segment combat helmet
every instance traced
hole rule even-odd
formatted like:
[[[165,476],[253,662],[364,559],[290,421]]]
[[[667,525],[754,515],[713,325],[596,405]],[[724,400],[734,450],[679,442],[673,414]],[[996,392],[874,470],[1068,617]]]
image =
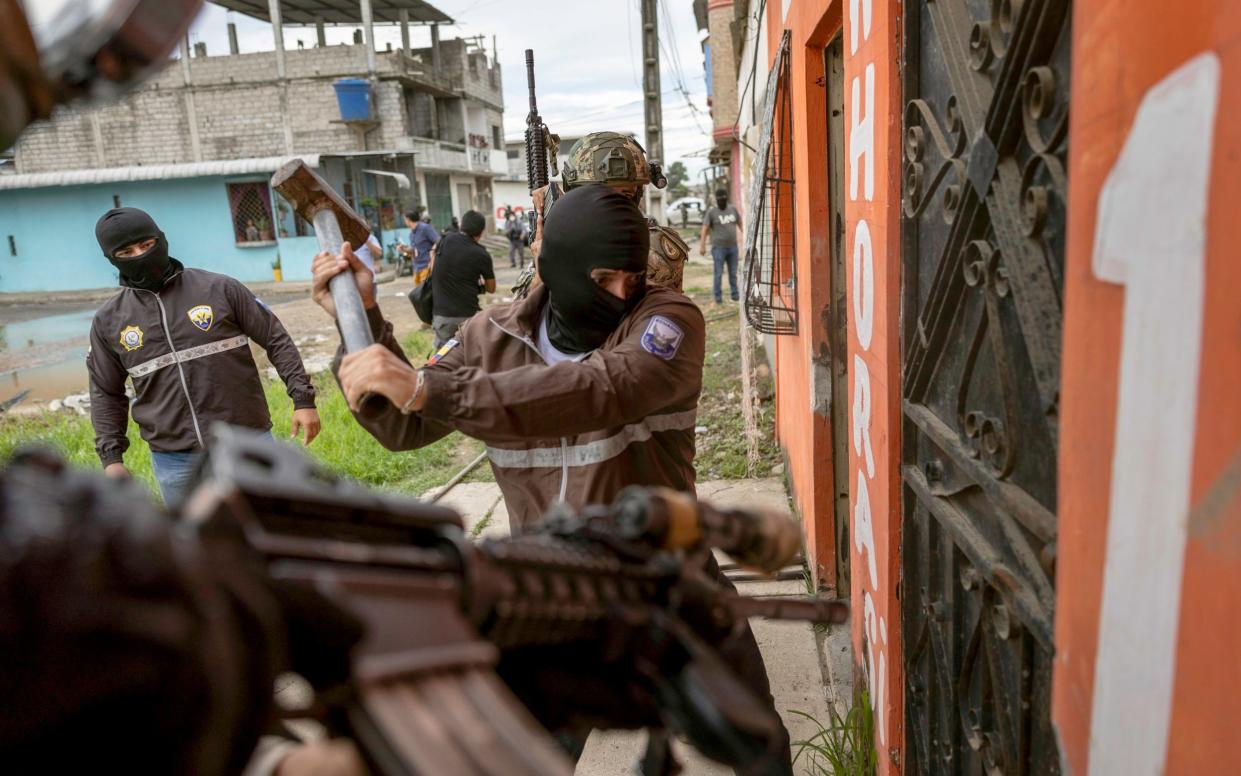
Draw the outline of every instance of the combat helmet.
[[[566,191],[587,183],[654,185],[658,188],[666,187],[666,178],[659,164],[649,162],[645,150],[633,137],[616,132],[594,132],[583,137],[575,143],[561,172],[562,185]]]

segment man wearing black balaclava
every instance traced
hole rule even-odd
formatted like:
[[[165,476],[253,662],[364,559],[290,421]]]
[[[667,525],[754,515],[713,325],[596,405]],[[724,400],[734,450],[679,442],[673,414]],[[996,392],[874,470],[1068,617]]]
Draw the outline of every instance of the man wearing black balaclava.
[[[248,344],[252,341],[264,348],[293,399],[292,436],[303,430],[308,445],[321,427],[315,407],[315,391],[304,370],[299,352],[277,317],[237,280],[223,275],[185,267],[169,254],[168,240],[148,213],[134,208],[116,208],[105,213],[96,224],[96,237],[106,259],[118,269],[120,290],[96,312],[92,324],[87,364],[90,380],[91,416],[96,436],[96,450],[109,476],[129,476],[122,458],[129,445],[126,430],[131,408],[125,389],[126,379],[132,381],[135,395],[131,413],[151,451],[152,468],[165,502],[178,502],[202,451],[206,430],[215,420],[266,431],[272,427],[264,391]]]
[[[722,274],[727,271],[732,302],[739,300],[737,272],[739,254],[738,243],[744,238],[742,219],[736,207],[730,204],[727,189],[719,188],[715,192],[715,206],[709,208],[704,218],[700,236],[699,252],[705,256],[708,234],[710,238],[713,261],[713,296],[716,304],[722,304]]]
[[[671,289],[644,285],[650,238],[647,222],[630,197],[603,185],[588,185],[564,194],[547,216],[539,269],[544,282],[517,302],[487,307],[463,323],[457,333],[419,369],[410,364],[379,309],[372,277],[345,246],[340,256],[322,252],[314,261],[314,298],[334,316],[328,280],[350,270],[360,291],[376,344],[352,354],[339,353],[333,368],[358,422],[391,451],[423,448],[456,430],[483,441],[515,534],[528,529],[554,505],[564,502],[576,508],[610,502],[628,485],[663,486],[694,493],[694,433],[704,365],[705,325],[701,311],[688,297]],[[727,654],[759,695],[770,700],[765,668],[752,636],[746,633]],[[380,394],[391,402],[382,412],[364,417],[356,411],[364,394]],[[788,765],[787,737],[779,760]]]

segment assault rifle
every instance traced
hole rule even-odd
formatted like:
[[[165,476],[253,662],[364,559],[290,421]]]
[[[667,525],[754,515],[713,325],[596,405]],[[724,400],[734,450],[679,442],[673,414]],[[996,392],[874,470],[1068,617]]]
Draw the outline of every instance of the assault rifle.
[[[532,49],[526,49],[525,56],[530,110],[527,116],[525,136],[528,188],[531,193],[546,186],[542,214],[545,218],[560,193],[559,187],[550,180],[556,173],[560,136],[552,134],[539,114],[537,104],[534,67],[534,53]],[[538,238],[536,220],[534,238]]]
[[[455,512],[409,499],[381,495],[327,475],[297,450],[239,430],[219,429],[199,488],[186,507],[186,517],[206,534],[240,532],[274,578],[316,588],[362,621],[368,635],[353,651],[350,689],[320,688],[345,700],[342,731],[360,742],[374,773],[395,775],[455,773],[566,774],[573,771],[544,730],[577,725],[663,729],[685,737],[706,756],[757,775],[781,773],[775,746],[780,723],[717,652],[750,616],[841,623],[848,615],[846,602],[823,599],[755,599],[739,595],[706,570],[713,547],[742,564],[772,573],[786,565],[801,548],[800,532],[788,516],[715,508],[670,490],[635,488],[624,491],[611,507],[552,511],[537,533],[502,540],[469,541]],[[476,750],[480,729],[493,748],[485,754]]]
[[[561,192],[559,186],[549,180],[556,172],[560,137],[551,133],[538,112],[535,82],[533,49],[526,49],[525,54],[529,102],[530,109],[526,120],[525,143],[528,189],[532,195],[536,191],[545,187],[541,211],[536,208],[536,217],[532,220],[530,240],[531,245],[541,238],[539,231],[540,215],[545,217]],[[512,288],[514,299],[525,299],[533,286],[536,270],[534,261],[520,272]]]
[[[538,532],[508,539],[470,541],[454,511],[415,500],[374,492],[330,475],[299,451],[253,432],[217,426],[196,484],[180,511],[179,541],[131,486],[71,471],[55,460],[14,465],[0,475],[0,537],[32,536],[7,543],[0,571],[0,652],[21,660],[0,671],[0,719],[12,722],[0,737],[0,752],[12,762],[82,763],[74,748],[50,750],[44,742],[92,731],[101,746],[144,753],[147,772],[163,772],[153,762],[166,751],[187,753],[178,770],[208,774],[237,772],[271,710],[273,674],[291,670],[310,681],[314,702],[294,716],[317,718],[331,733],[353,739],[372,773],[382,776],[570,776],[574,767],[547,731],[648,727],[654,741],[680,735],[704,754],[749,776],[784,773],[776,745],[779,721],[720,655],[749,616],[824,622],[844,622],[847,603],[819,598],[766,600],[740,596],[715,574],[711,551],[719,548],[741,563],[771,572],[785,565],[800,547],[799,531],[787,517],[711,507],[685,495],[658,489],[630,488],[609,507],[552,511]],[[647,752],[645,774],[676,774],[676,763]],[[145,728],[164,730],[161,747],[138,745]]]

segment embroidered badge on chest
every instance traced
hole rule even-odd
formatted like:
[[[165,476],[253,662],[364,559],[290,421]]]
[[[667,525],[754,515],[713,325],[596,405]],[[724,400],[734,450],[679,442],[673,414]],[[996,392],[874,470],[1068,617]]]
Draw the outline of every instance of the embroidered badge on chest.
[[[211,306],[207,305],[197,305],[186,312],[192,323],[199,329],[204,332],[209,331],[214,321],[214,315]]]
[[[128,353],[139,349],[143,346],[144,338],[144,332],[136,325],[126,326],[120,333],[119,341]]]
[[[684,338],[684,333],[678,324],[662,316],[654,316],[648,324],[641,338],[641,345],[645,350],[654,355],[665,360],[670,360],[674,358]]]
[[[456,338],[451,338],[441,348],[428,359],[427,365],[433,365],[437,363],[454,348],[460,343]]]

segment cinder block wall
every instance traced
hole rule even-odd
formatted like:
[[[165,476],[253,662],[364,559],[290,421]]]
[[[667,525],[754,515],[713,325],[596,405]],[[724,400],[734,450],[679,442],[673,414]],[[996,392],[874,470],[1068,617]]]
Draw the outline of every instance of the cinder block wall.
[[[737,68],[733,34],[734,4],[733,0],[711,0],[708,10],[708,27],[711,50],[712,102],[713,127],[716,133],[730,131],[736,120],[738,107],[736,76]]]
[[[191,59],[192,89],[187,89],[181,63],[176,61],[139,91],[114,104],[102,107],[76,107],[59,110],[51,119],[30,128],[16,146],[15,165],[19,174],[74,169],[195,162],[191,140],[190,113],[192,101],[202,161],[278,156],[287,154],[282,109],[288,112],[293,154],[361,151],[355,133],[337,122],[339,111],[332,83],[343,77],[366,77],[365,47],[353,45],[286,51],[287,99],[282,101],[274,51]],[[399,70],[399,52],[377,54],[380,79],[373,90],[373,116],[382,123],[367,135],[368,149],[408,149],[413,134],[403,88],[396,80],[382,80],[383,74]],[[499,88],[491,87],[485,61],[480,61],[478,80],[469,73],[461,41],[445,41],[442,45],[443,76],[451,79],[468,93],[494,104],[502,104]],[[463,137],[459,106],[447,120]],[[499,111],[491,111],[497,124],[502,126]]]

